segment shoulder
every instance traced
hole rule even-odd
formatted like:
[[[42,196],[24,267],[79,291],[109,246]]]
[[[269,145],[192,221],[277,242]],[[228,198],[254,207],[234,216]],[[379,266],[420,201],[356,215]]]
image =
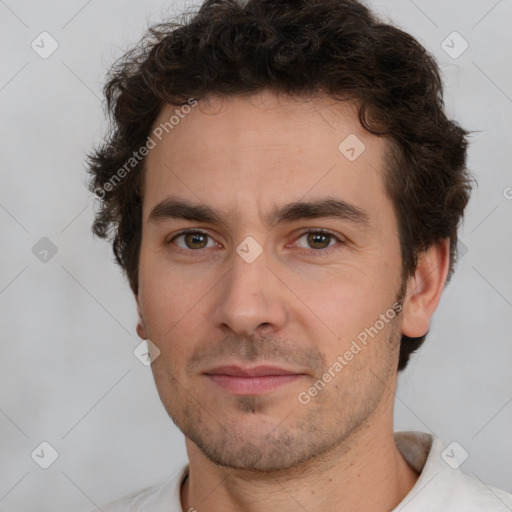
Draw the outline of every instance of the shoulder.
[[[188,473],[188,465],[176,473],[169,479],[161,483],[141,490],[109,503],[100,509],[104,512],[145,512],[149,511],[154,512],[182,512],[180,498],[180,490],[182,481]]]
[[[419,512],[435,510],[445,512],[510,512],[512,508],[512,495],[502,490],[489,486],[482,481],[460,470],[454,470],[451,474],[446,471],[430,474],[428,479],[417,480],[421,484],[415,486],[398,508],[401,512]]]
[[[443,512],[510,512],[512,508],[512,495],[502,490],[489,486],[475,475],[467,474],[462,468],[465,459],[463,449],[458,443],[451,443],[446,448],[440,439],[426,434],[407,432],[409,433],[398,433],[399,441],[397,445],[410,465],[421,472],[416,484],[395,510],[397,512],[425,512],[435,510]],[[418,468],[414,462],[422,466]]]

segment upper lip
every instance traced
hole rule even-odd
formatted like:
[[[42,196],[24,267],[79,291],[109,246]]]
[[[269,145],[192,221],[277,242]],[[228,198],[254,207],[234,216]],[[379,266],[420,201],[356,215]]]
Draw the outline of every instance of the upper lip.
[[[206,371],[205,374],[212,375],[224,375],[240,377],[256,377],[267,376],[290,375],[298,375],[300,372],[272,366],[258,366],[251,368],[246,368],[234,365],[226,365],[224,366],[219,366]]]

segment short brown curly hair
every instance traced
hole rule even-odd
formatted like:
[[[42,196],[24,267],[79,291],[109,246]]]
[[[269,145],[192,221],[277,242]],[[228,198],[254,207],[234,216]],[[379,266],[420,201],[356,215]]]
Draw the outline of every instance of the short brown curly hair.
[[[467,132],[445,116],[442,84],[435,60],[412,36],[380,20],[365,6],[354,0],[206,0],[196,12],[186,14],[184,20],[162,23],[151,28],[141,42],[114,65],[105,88],[107,110],[111,119],[111,126],[105,141],[89,155],[90,190],[101,198],[92,231],[100,237],[112,239],[116,260],[124,270],[134,293],[138,291],[138,265],[142,228],[142,200],[143,158],[133,159],[137,150],[145,145],[157,115],[165,104],[181,106],[211,94],[244,95],[268,89],[298,97],[321,92],[339,100],[357,100],[361,125],[370,133],[388,138],[390,148],[386,160],[385,183],[398,220],[404,279],[415,271],[419,254],[436,242],[449,238],[451,245],[449,278],[456,258],[457,229],[471,191],[471,177],[466,167]],[[402,337],[399,370],[404,369],[411,353],[421,345],[426,335],[419,338]]]

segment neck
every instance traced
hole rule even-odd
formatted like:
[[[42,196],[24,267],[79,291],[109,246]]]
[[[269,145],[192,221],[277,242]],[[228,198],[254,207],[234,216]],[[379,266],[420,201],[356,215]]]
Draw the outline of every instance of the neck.
[[[186,440],[190,463],[189,477],[183,486],[181,498],[183,511],[214,512],[264,512],[275,509],[284,512],[295,512],[299,509],[315,512],[330,510],[368,512],[382,512],[394,509],[404,498],[416,482],[418,475],[405,461],[395,445],[392,424],[383,429],[382,424],[360,430],[330,452],[291,469],[266,473],[220,467],[209,461],[190,440]]]

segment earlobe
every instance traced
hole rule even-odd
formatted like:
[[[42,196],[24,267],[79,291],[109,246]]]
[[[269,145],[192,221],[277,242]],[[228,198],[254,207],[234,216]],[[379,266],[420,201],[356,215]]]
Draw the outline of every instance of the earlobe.
[[[438,306],[447,277],[450,261],[450,239],[445,239],[420,254],[416,271],[408,280],[406,295],[404,300],[402,334],[414,338],[423,336],[428,332],[431,318]]]
[[[139,317],[138,323],[137,321],[136,331],[138,335],[142,340],[146,340],[147,338],[146,332],[145,328],[141,319]]]
[[[141,310],[139,303],[138,297],[137,295],[135,296],[137,307],[137,311],[138,317],[136,329],[137,334],[140,338],[144,340],[148,338]]]

